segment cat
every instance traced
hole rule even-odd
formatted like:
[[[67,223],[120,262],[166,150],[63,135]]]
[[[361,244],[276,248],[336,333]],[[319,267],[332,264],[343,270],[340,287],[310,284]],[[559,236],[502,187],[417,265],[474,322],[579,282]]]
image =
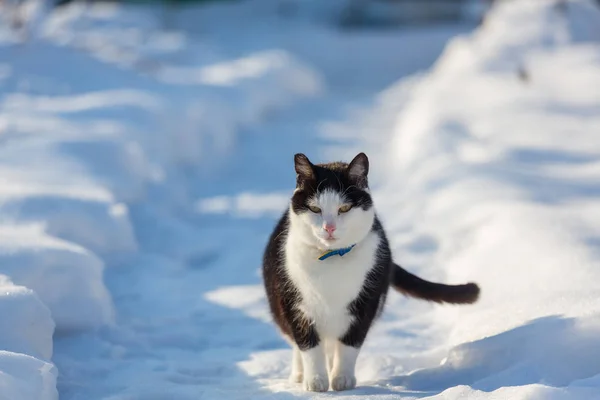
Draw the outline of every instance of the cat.
[[[364,153],[359,153],[349,164],[341,162],[314,165],[304,154],[295,154],[296,187],[287,210],[277,224],[266,246],[263,261],[263,278],[271,313],[280,330],[293,347],[290,381],[301,384],[306,391],[348,390],[356,387],[355,364],[361,347],[373,322],[382,312],[389,286],[408,296],[440,303],[467,304],[474,303],[479,297],[479,287],[474,283],[459,285],[447,285],[429,282],[410,273],[394,263],[384,229],[376,214],[368,185],[369,160]]]

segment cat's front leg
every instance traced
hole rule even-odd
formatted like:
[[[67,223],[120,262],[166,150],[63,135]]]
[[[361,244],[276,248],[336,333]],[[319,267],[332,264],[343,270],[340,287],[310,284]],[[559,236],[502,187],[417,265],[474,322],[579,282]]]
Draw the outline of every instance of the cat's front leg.
[[[319,344],[314,347],[307,349],[301,351],[302,362],[304,367],[303,386],[304,390],[316,392],[323,392],[329,390],[329,384],[325,352],[323,345]]]
[[[333,390],[339,391],[352,389],[356,387],[355,367],[357,358],[360,351],[360,347],[355,347],[347,345],[341,342],[336,342],[335,353],[333,365],[331,372],[331,386]]]
[[[354,320],[344,335],[337,341],[335,351],[333,368],[330,375],[332,389],[337,391],[353,389],[356,385],[355,368],[357,358],[373,321],[379,308],[380,301],[382,297],[372,294],[362,295],[350,305],[350,309],[353,316]]]
[[[313,323],[302,316],[298,316],[291,320],[293,338],[299,351],[303,370],[303,388],[308,391],[321,392],[329,390],[329,384],[324,347]]]
[[[336,341],[326,340],[324,344],[324,348],[326,356],[327,366],[328,375],[331,376],[335,354]]]
[[[295,383],[303,383],[303,373],[304,373],[301,353],[300,349],[294,343],[293,348],[292,362],[291,373],[289,379],[290,382]]]

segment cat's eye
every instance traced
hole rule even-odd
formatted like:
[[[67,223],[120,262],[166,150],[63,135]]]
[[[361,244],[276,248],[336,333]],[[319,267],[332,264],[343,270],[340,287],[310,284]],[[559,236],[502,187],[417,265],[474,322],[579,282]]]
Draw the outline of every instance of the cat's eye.
[[[321,209],[318,207],[312,206],[308,206],[309,209],[314,213],[321,213]]]
[[[349,211],[352,207],[352,205],[346,204],[341,206],[338,211],[340,213],[345,213]]]

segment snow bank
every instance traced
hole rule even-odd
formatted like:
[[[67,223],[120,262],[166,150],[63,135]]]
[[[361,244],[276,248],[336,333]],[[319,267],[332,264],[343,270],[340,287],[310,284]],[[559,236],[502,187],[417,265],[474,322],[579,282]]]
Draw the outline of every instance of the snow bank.
[[[52,364],[27,355],[9,352],[0,350],[0,393],[2,393],[2,399],[11,400],[36,399],[51,400],[58,400],[58,393],[56,389],[57,370]]]
[[[0,275],[0,318],[4,328],[0,332],[0,342],[3,350],[29,354],[40,359],[49,360],[52,354],[52,335],[54,331],[54,323],[47,308],[32,290],[14,284],[4,275]]]
[[[3,327],[0,331],[0,342],[2,350],[0,350],[0,398],[8,400],[35,399],[42,399],[46,400],[58,399],[56,388],[57,371],[51,363],[47,362],[52,354],[52,337],[54,330],[54,323],[47,307],[43,304],[32,290],[14,284],[4,275],[0,275],[0,318]]]
[[[77,330],[100,326],[112,322],[113,312],[110,296],[103,283],[102,275],[104,264],[98,257],[78,245],[57,239],[43,232],[40,226],[0,226],[0,272],[9,276],[16,283],[33,289],[50,310],[59,331]]]
[[[600,144],[600,94],[595,88],[600,87],[600,9],[590,1],[553,2],[542,0],[499,2],[475,34],[452,41],[432,72],[407,93],[397,119],[386,159],[387,182],[378,193],[378,204],[388,223],[398,259],[427,278],[453,282],[474,280],[482,286],[481,302],[471,307],[436,307],[432,313],[433,321],[449,332],[438,340],[452,349],[442,365],[391,380],[410,389],[439,390],[462,384],[433,398],[588,398],[593,386],[597,392],[600,326],[596,322],[600,313],[600,265],[598,255],[599,216],[598,187]]]
[[[112,303],[103,282],[104,263],[95,253],[103,255],[135,252],[136,244],[125,206],[118,203],[108,187],[103,187],[71,158],[56,149],[59,144],[65,145],[71,141],[49,133],[40,137],[13,138],[0,147],[0,169],[2,173],[2,187],[0,191],[0,211],[3,217],[0,227],[0,273],[7,275],[16,283],[33,289],[50,309],[59,332],[96,327],[112,321]],[[12,113],[2,108],[2,116],[9,121]],[[16,134],[18,127],[13,130],[9,125],[8,134]],[[90,156],[90,163],[96,161]]]

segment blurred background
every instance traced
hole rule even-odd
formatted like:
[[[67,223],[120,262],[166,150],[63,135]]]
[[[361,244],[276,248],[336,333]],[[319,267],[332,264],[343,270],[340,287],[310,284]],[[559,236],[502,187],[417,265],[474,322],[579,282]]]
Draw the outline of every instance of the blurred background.
[[[396,261],[425,279],[449,283],[476,282],[482,287],[482,299],[474,306],[456,307],[427,304],[391,293],[386,311],[368,338],[357,365],[358,388],[343,395],[352,399],[600,399],[600,65],[600,4],[595,0],[282,0],[85,1],[0,0],[0,321],[0,400],[121,400],[330,398],[331,394],[307,394],[287,381],[292,353],[275,328],[268,313],[260,275],[262,252],[275,223],[285,209],[295,184],[293,154],[303,152],[315,163],[350,159],[363,150],[370,158],[370,182],[377,211],[387,231]]]

